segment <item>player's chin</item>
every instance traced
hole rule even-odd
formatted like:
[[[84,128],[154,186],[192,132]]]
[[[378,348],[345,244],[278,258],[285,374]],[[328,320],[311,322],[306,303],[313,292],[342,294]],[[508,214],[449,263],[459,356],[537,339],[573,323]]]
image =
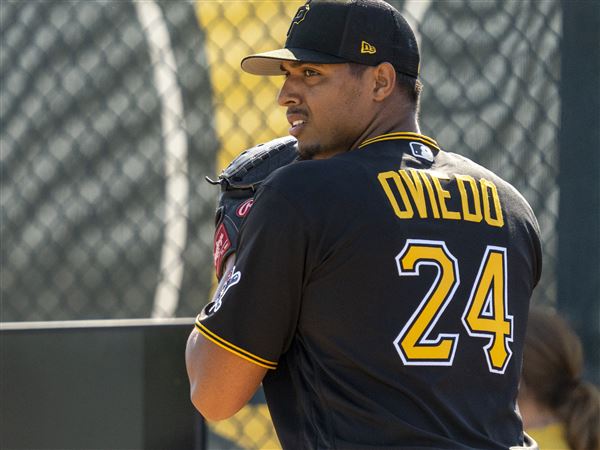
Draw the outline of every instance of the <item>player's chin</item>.
[[[298,150],[301,160],[309,160],[314,159],[323,152],[321,145],[318,143],[310,143],[305,141],[301,139],[298,139]]]

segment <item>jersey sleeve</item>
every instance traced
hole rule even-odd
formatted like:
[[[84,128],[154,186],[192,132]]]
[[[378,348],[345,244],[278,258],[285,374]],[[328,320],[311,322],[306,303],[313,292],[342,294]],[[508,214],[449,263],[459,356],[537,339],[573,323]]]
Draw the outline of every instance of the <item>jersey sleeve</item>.
[[[240,232],[238,250],[235,265],[209,304],[205,306],[196,321],[196,329],[212,342],[245,359],[268,369],[275,369],[280,355],[288,349],[293,338],[298,320],[305,268],[305,257],[308,240],[304,230],[302,218],[297,209],[286,198],[270,187],[264,186],[257,195],[253,206]]]

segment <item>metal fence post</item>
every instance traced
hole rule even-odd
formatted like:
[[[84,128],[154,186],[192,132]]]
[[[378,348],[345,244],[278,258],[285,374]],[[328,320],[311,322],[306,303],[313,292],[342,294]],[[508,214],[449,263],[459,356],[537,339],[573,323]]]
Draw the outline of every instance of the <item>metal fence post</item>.
[[[558,227],[559,236],[558,267],[558,309],[568,317],[583,342],[587,365],[586,376],[600,385],[600,126],[600,14],[600,5],[595,1],[574,1],[564,0],[562,4],[563,16],[563,28],[560,94],[562,103],[560,137],[560,201]]]

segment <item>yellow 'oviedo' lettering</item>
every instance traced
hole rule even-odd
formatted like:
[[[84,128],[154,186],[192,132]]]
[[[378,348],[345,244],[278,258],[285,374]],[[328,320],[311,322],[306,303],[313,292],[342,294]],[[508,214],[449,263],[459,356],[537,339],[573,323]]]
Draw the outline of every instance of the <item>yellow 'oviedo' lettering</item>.
[[[462,211],[463,219],[467,221],[480,222],[483,218],[481,210],[480,196],[476,181],[471,176],[465,175],[456,175],[457,184],[461,197]],[[466,184],[470,185],[470,197],[471,195],[474,210],[472,212],[469,207],[469,196],[466,189]]]
[[[413,212],[412,207],[408,199],[408,196],[401,181],[398,173],[393,171],[383,172],[378,175],[378,178],[396,215],[402,219],[413,218]],[[391,189],[389,182],[390,179],[392,179],[396,188],[399,193],[403,208],[400,205]]]
[[[452,211],[447,210],[446,200],[451,198],[450,192],[442,188],[440,181],[438,177],[434,175],[431,176],[437,192],[439,201],[440,208],[442,212],[442,218],[446,219],[455,220],[461,220],[460,213]]]
[[[490,225],[500,227],[504,226],[503,216],[499,198],[498,195],[497,188],[493,182],[481,178],[480,183],[482,190],[484,213],[485,220]],[[495,218],[492,218],[490,204],[490,196],[491,196],[493,202]],[[490,194],[488,197],[488,191]]]
[[[399,171],[400,175],[409,191],[411,196],[413,199],[417,208],[420,218],[427,218],[427,211],[426,200],[424,195],[423,186],[420,178],[417,171],[410,168],[408,172],[404,170]]]
[[[468,175],[456,174],[449,181],[433,173],[414,169],[401,169],[397,171],[386,171],[378,174],[378,179],[396,216],[401,219],[412,219],[416,217],[423,219],[430,217],[448,220],[461,220],[478,223],[484,221],[487,225],[500,228],[504,226],[502,207],[497,187],[493,182],[482,178],[478,182],[472,177]],[[458,210],[451,210],[448,203],[452,201],[459,206]]]

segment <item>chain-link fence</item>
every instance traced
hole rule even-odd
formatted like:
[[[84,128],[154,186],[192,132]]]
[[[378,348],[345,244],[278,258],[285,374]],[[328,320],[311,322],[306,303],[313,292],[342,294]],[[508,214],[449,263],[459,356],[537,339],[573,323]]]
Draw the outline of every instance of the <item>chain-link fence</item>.
[[[1,3],[2,50],[1,54],[2,240],[1,316],[3,321],[118,318],[192,314],[208,293],[211,281],[211,218],[215,194],[202,181],[205,174],[214,172],[217,147],[209,70],[204,54],[204,34],[199,28],[191,5],[179,2],[70,1],[10,1]]]
[[[1,162],[0,180],[2,209],[0,321],[193,316],[209,296],[212,285],[212,233],[216,191],[204,182],[204,175],[214,175],[234,154],[256,143],[286,134],[285,114],[274,103],[280,77],[255,77],[242,73],[238,66],[242,56],[281,45],[299,1],[182,1],[6,0],[0,4]],[[544,253],[544,271],[534,302],[556,303],[559,95],[561,8],[559,1],[449,1],[407,0],[391,2],[414,24],[421,47],[423,92],[420,121],[422,132],[436,139],[445,150],[467,155],[514,184],[530,202],[541,224]],[[217,431],[224,441],[247,448],[268,448],[273,442],[270,427],[259,426],[247,433],[249,418],[239,416]]]

